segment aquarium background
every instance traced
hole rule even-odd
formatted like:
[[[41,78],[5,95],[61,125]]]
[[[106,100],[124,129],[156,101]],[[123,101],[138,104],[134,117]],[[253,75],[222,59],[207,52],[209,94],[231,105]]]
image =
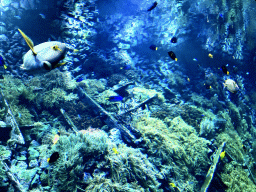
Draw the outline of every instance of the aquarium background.
[[[0,130],[0,191],[13,192],[21,191],[66,192],[104,192],[109,191],[128,192],[251,192],[256,191],[255,169],[256,149],[256,91],[255,87],[256,45],[256,1],[250,0],[79,0],[1,0],[0,5]],[[29,51],[29,47],[18,30],[22,30],[33,42],[35,46],[45,42],[54,41],[65,43],[67,51],[60,67],[47,71],[25,71],[20,68],[24,61],[24,55]]]

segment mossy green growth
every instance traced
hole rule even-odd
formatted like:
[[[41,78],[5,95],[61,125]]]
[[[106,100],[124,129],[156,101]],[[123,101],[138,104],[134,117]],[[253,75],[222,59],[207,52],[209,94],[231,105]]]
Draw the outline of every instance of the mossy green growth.
[[[100,80],[94,79],[86,79],[80,82],[78,82],[79,86],[81,86],[86,92],[88,94],[91,96],[97,95],[105,90],[106,85],[107,81],[104,79],[98,79]]]
[[[118,94],[111,90],[107,90],[103,92],[102,92],[96,100],[99,104],[106,105],[112,105],[114,104],[106,99],[112,96],[117,96]]]
[[[244,161],[243,148],[243,144],[241,139],[238,134],[235,130],[226,130],[226,131],[220,134],[216,137],[217,145],[218,147],[221,143],[226,142],[225,151],[229,153],[228,154],[232,156],[233,159],[239,163],[243,163]]]
[[[56,106],[54,107],[59,107],[60,104],[66,101],[78,100],[78,96],[77,95],[72,93],[68,94],[64,89],[60,88],[53,88],[53,89],[44,93],[43,100],[43,104],[47,107],[51,107],[49,108]]]
[[[10,159],[12,153],[11,150],[9,150],[6,146],[0,145],[0,160],[3,160]]]
[[[0,186],[3,190],[3,187],[7,187],[11,184],[8,182],[8,180],[4,166],[2,159],[0,162]],[[7,192],[7,189],[6,190]]]
[[[14,77],[10,75],[4,75],[4,79],[1,80],[0,86],[2,89],[6,99],[10,105],[17,105],[19,102],[19,98],[24,92],[25,89],[27,93],[28,92],[29,92],[29,95],[32,95],[33,93],[32,91],[27,91],[29,90],[29,88],[25,86],[22,80]]]
[[[137,184],[146,191],[151,191],[160,192],[163,190],[159,189],[160,184],[158,179],[163,179],[163,175],[157,169],[147,158],[147,155],[143,154],[139,149],[135,149],[127,146],[121,143],[114,151],[112,147],[109,150],[108,161],[110,162],[111,172],[111,177],[113,182],[118,183],[122,186],[127,183],[138,182]]]
[[[104,174],[97,174],[99,175],[95,175],[93,179],[88,186],[84,191],[97,192],[101,191],[126,192],[144,192],[148,191],[146,190],[140,186],[138,182],[133,182],[127,183],[121,184],[123,183],[116,183],[111,180],[112,179],[107,179]]]
[[[224,165],[224,171],[225,172],[221,173],[221,179],[228,187],[229,188],[225,191],[228,192],[243,192],[256,191],[256,186],[250,178],[250,176],[248,176],[248,172],[240,166],[230,163],[228,163]]]
[[[175,178],[179,184],[177,184],[180,189],[184,188],[185,189],[186,183],[195,180],[196,182],[195,175],[200,175],[206,171],[208,167],[209,161],[207,155],[209,150],[207,146],[210,142],[203,138],[199,137],[196,131],[193,127],[186,124],[181,117],[177,117],[171,120],[166,117],[165,122],[156,118],[148,118],[143,118],[139,120],[134,124],[137,129],[141,131],[143,139],[146,143],[146,147],[148,148],[147,153],[152,162],[160,168],[162,173],[164,173],[166,177],[175,177]],[[190,191],[198,191],[194,182],[190,187]]]
[[[84,163],[89,161],[93,162],[95,157],[103,154],[107,152],[107,134],[103,131],[96,129],[91,129],[82,133],[72,134],[68,136],[60,136],[59,140],[56,144],[52,146],[52,150],[49,151],[48,158],[53,152],[58,152],[60,156],[58,160],[50,166],[48,174],[48,185],[52,186],[52,190],[59,191],[74,191],[84,182],[80,179],[83,178],[84,167]],[[57,179],[59,182],[55,182]]]
[[[24,106],[22,105],[12,105],[11,108],[13,114],[19,126],[20,125],[32,125],[33,123],[33,115],[29,113],[31,112]]]
[[[152,89],[148,89],[141,87],[136,87],[132,89],[132,92],[134,96],[134,98],[136,101],[140,101],[141,102],[149,98],[155,96],[153,95],[157,95],[157,97],[161,102],[165,102],[165,99],[163,93]]]

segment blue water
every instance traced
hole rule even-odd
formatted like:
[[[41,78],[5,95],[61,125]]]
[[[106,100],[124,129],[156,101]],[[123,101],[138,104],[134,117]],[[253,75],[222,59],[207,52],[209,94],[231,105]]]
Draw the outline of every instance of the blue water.
[[[163,0],[159,1],[135,0],[2,0],[0,4],[0,53],[2,64],[0,68],[0,83],[1,91],[0,122],[1,132],[0,191],[123,191],[188,192],[209,191],[216,192],[227,191],[238,192],[256,191],[254,170],[256,154],[255,132],[256,128],[255,115],[256,98],[255,83],[256,46],[255,42],[256,28],[254,20],[256,1],[223,1]],[[53,41],[64,43],[62,49]],[[44,42],[48,42],[48,46],[42,48]],[[19,28],[25,35],[25,39],[18,30]],[[35,54],[29,52],[30,48],[34,49]],[[35,70],[23,70],[30,67]],[[170,40],[177,37],[177,42]]]

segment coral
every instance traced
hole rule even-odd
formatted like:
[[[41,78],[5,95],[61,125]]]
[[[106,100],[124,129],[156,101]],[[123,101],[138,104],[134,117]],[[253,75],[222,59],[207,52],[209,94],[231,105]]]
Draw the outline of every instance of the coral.
[[[110,179],[106,179],[104,174],[97,174],[99,175],[95,175],[93,180],[90,183],[88,187],[86,187],[86,191],[94,192],[103,191],[103,190],[107,191],[126,192],[141,192],[145,190],[140,186],[139,186],[138,182],[126,183],[125,184],[115,183]]]
[[[21,105],[15,105],[11,106],[11,108],[12,112],[15,117],[16,120],[19,125],[32,125],[33,123],[33,115],[30,114],[30,112],[25,106]]]
[[[228,154],[232,156],[234,160],[240,163],[242,163],[244,162],[243,149],[243,144],[241,139],[238,134],[235,130],[226,130],[225,132],[221,133],[216,137],[217,145],[218,147],[221,143],[226,142],[225,150]]]
[[[78,98],[77,94],[73,94],[73,93],[68,94],[66,91],[61,88],[53,88],[53,89],[45,93],[43,99],[43,104],[47,107],[59,106],[62,102],[67,101],[77,100]]]
[[[192,98],[193,103],[197,106],[209,108],[213,108],[213,105],[211,101],[206,98],[195,93],[192,93],[191,100]]]
[[[141,87],[136,87],[131,90],[134,95],[134,99],[141,102],[149,98],[150,97],[154,97],[152,96],[157,95],[158,99],[162,102],[165,102],[165,99],[163,93],[152,89],[148,89]]]
[[[23,92],[24,89],[26,89],[26,87],[23,83],[21,79],[15,78],[13,76],[9,75],[4,75],[4,79],[1,80],[2,83],[0,85],[2,89],[5,96],[5,98],[9,103],[11,105],[17,105],[19,102],[19,96],[21,96]]]
[[[38,167],[37,167],[33,169],[27,169],[27,163],[26,165],[25,161],[13,161],[10,170],[12,173],[16,175],[20,182],[20,183],[26,191],[28,191],[30,184],[31,181],[35,176],[39,169]]]
[[[136,81],[137,80],[139,76],[137,72],[138,71],[132,70],[127,70],[126,72],[125,70],[125,75],[128,79],[132,81]]]
[[[208,118],[204,118],[200,123],[200,135],[202,135],[206,136],[214,132],[215,132],[215,128],[216,128],[214,125],[214,121],[212,121]]]
[[[11,151],[7,149],[8,148],[2,145],[0,145],[0,160],[2,161],[8,159],[10,159],[12,152]]]
[[[111,75],[108,81],[108,85],[111,86],[113,86],[119,83],[120,81],[125,80],[126,80],[126,77],[124,75],[120,74],[114,74],[112,75]]]
[[[125,185],[126,183],[135,182],[137,181],[140,186],[145,190],[156,191],[161,191],[159,188],[160,184],[157,179],[163,179],[163,177],[152,163],[147,159],[147,155],[142,154],[139,149],[135,149],[130,147],[125,146],[124,144],[120,144],[117,149],[117,153],[114,153],[111,148],[109,153],[108,158],[111,168],[111,176],[113,181],[122,185]]]
[[[82,88],[83,87],[87,94],[92,95],[90,96],[96,95],[104,91],[105,89],[105,87],[107,83],[105,79],[98,79],[100,80],[94,79],[86,79],[81,82],[79,82],[79,84]]]
[[[1,159],[0,164],[0,190],[5,191],[6,191],[8,190],[4,188],[7,187],[11,184],[8,182],[8,180],[5,169],[4,168],[3,162]]]
[[[237,166],[231,163],[229,163],[224,165],[224,171],[221,175],[221,178],[224,183],[228,186],[227,192],[232,192],[251,191],[256,191],[256,187],[252,180],[249,179],[248,174],[242,167],[243,166]]]
[[[48,181],[50,182],[50,186],[52,186],[52,189],[59,191],[75,191],[82,183],[81,179],[83,176],[83,171],[85,166],[85,162],[89,163],[93,163],[97,156],[104,154],[107,150],[107,142],[106,144],[107,137],[106,133],[100,130],[94,129],[90,129],[82,133],[75,134],[71,134],[68,136],[60,136],[59,141],[53,146],[51,151],[49,151],[48,156],[49,156],[54,152],[58,151],[60,155],[59,159],[55,163],[48,174]],[[55,182],[56,179],[59,182]],[[47,177],[45,174],[44,177]]]
[[[147,153],[149,156],[150,161],[158,167],[164,175],[167,178],[171,176],[179,183],[178,188],[187,188],[186,181],[196,180],[195,175],[191,174],[194,173],[200,175],[204,173],[208,166],[208,162],[209,160],[207,156],[209,150],[207,146],[210,142],[202,138],[198,137],[196,130],[192,127],[188,125],[179,117],[174,118],[173,120],[166,118],[164,122],[158,119],[149,117],[137,120],[134,124],[137,129],[141,131],[146,147],[148,148]],[[194,182],[194,185],[190,185],[190,191],[196,191],[196,185]]]
[[[98,116],[96,116],[95,118],[94,113],[90,112],[92,111],[92,108],[84,103],[80,101],[79,102],[72,105],[67,106],[69,107],[64,106],[65,109],[67,109],[68,116],[70,117],[72,121],[78,129],[83,129],[86,127],[92,126],[93,127],[101,127],[103,126],[102,122]]]

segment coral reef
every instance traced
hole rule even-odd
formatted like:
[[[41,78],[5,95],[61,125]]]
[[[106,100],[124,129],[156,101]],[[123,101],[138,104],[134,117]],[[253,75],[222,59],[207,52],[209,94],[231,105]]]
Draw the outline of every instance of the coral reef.
[[[179,189],[185,189],[187,186],[186,181],[194,181],[195,183],[191,185],[188,191],[192,191],[196,190],[196,180],[192,174],[190,173],[195,172],[200,175],[204,172],[205,168],[208,166],[207,157],[209,150],[207,146],[210,142],[205,139],[199,137],[194,128],[188,125],[179,117],[177,117],[172,120],[166,118],[165,122],[155,118],[147,117],[149,118],[143,118],[134,122],[136,127],[141,131],[144,139],[146,143],[148,157],[153,164],[157,167],[164,176],[166,178],[172,177],[178,185]]]
[[[147,158],[147,155],[141,153],[140,149],[136,149],[123,145],[119,145],[117,149],[118,154],[116,154],[112,151],[108,156],[108,159],[110,163],[112,180],[122,186],[128,183],[138,182],[137,185],[141,186],[140,189],[148,190],[153,191],[161,191],[159,188],[160,184],[158,179],[163,179],[163,176],[156,168]]]
[[[53,147],[52,145],[52,150],[48,152],[49,156],[56,151],[60,154],[60,158],[54,164],[54,166],[49,166],[48,175],[44,174],[44,180],[47,181],[48,179],[48,183],[43,184],[52,186],[52,190],[61,191],[75,191],[83,182],[81,179],[83,176],[84,169],[92,163],[98,158],[102,155],[106,153],[107,149],[107,142],[106,144],[107,137],[106,133],[100,130],[94,129],[89,129],[83,133],[73,134],[66,136],[60,136],[59,141]],[[58,182],[54,182],[57,178]]]

